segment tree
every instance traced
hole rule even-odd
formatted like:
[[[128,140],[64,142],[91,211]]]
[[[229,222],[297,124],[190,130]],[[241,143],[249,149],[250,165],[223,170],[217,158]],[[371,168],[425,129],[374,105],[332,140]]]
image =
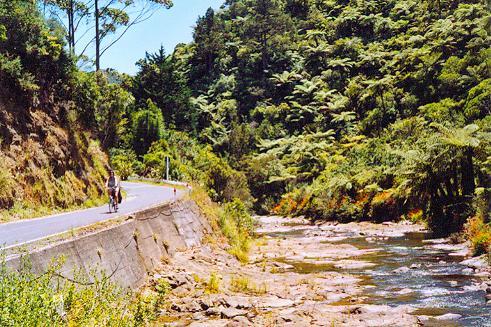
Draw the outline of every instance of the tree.
[[[161,138],[163,134],[164,122],[161,111],[149,98],[147,101],[147,108],[134,113],[132,118],[133,140],[133,147],[137,155],[145,155],[153,142],[157,141]]]
[[[63,22],[66,18],[68,24],[64,26],[67,33],[66,37],[68,44],[70,53],[75,55],[75,49],[77,41],[76,34],[81,24],[90,14],[91,4],[84,1],[76,0],[43,0],[44,7],[50,7],[52,15],[53,15],[57,18],[59,22]],[[59,12],[61,11],[66,17],[60,17]]]
[[[133,81],[133,93],[136,100],[137,106],[143,106],[149,98],[161,109],[166,125],[189,131],[194,128],[189,124],[190,90],[187,85],[188,79],[182,71],[186,68],[178,66],[180,60],[178,51],[171,55],[166,55],[162,46],[156,53],[152,54],[147,53],[144,59],[139,60],[136,65],[140,68]]]
[[[93,17],[94,29],[94,36],[83,48],[78,54],[80,57],[84,55],[86,51],[91,44],[95,43],[95,61],[96,71],[100,71],[100,60],[104,53],[122,38],[131,27],[150,18],[160,6],[167,8],[172,7],[172,0],[146,0],[139,2],[133,0],[43,0],[44,4],[52,8],[51,12],[61,22],[66,21],[67,38],[70,50],[75,54],[75,46],[78,42],[76,37],[76,33],[85,18],[87,21],[87,30],[81,34],[84,35],[90,30],[90,18]],[[102,42],[110,35],[115,34],[120,27],[121,32],[113,37],[105,46]],[[136,11],[129,13],[133,9]],[[57,13],[63,13],[63,16]]]

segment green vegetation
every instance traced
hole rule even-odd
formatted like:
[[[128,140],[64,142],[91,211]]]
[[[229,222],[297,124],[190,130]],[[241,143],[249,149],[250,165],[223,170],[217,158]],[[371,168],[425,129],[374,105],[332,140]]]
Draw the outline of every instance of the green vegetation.
[[[145,326],[155,318],[157,295],[143,294],[136,295],[109,282],[107,278],[94,273],[90,279],[74,277],[74,280],[62,278],[59,272],[61,265],[55,264],[40,276],[31,271],[28,264],[24,263],[20,271],[11,271],[2,263],[0,267],[0,326],[7,326]]]
[[[267,285],[263,282],[259,287],[257,284],[250,280],[250,278],[246,276],[236,276],[238,277],[233,277],[230,283],[230,287],[232,291],[237,292],[256,295],[259,295],[267,293]]]
[[[219,293],[220,290],[221,278],[216,272],[212,272],[209,279],[205,283],[205,293],[210,294]]]
[[[170,55],[162,49],[138,61],[139,72],[132,77],[114,71],[82,72],[75,68],[74,59],[63,50],[65,32],[54,21],[47,25],[32,3],[14,1],[1,6],[2,91],[17,107],[42,108],[47,112],[56,108],[51,99],[67,104],[58,113],[60,130],[56,135],[42,140],[56,145],[65,129],[76,131],[72,138],[82,159],[89,157],[90,139],[95,138],[110,155],[112,164],[124,178],[134,175],[161,178],[165,172],[164,157],[171,158],[170,178],[201,184],[214,201],[231,203],[237,198],[258,212],[275,212],[288,215],[303,214],[320,219],[385,221],[402,219],[425,220],[436,233],[441,235],[461,231],[467,219],[477,214],[476,197],[479,189],[489,195],[491,151],[489,12],[484,1],[421,2],[396,0],[377,1],[229,0],[219,11],[209,10],[198,20],[191,44],[179,44]],[[35,172],[30,173],[31,155],[22,167],[8,167],[0,176],[2,202],[11,208],[19,197],[17,189],[28,190],[19,198],[51,206],[66,206],[84,201],[78,194],[89,193],[96,198],[98,189],[87,190],[100,182],[104,172],[104,158],[92,165],[97,175],[89,173],[91,160],[78,160],[83,167],[68,167],[65,160],[49,160],[49,166],[36,164]],[[10,181],[16,170],[23,171],[29,182],[19,188]],[[13,33],[27,33],[34,25],[36,33],[13,39]],[[218,220],[227,235],[240,234]],[[39,91],[49,84],[53,93],[49,98]],[[489,221],[489,207],[480,213],[485,224]],[[66,197],[61,190],[71,188],[79,190]],[[11,143],[13,136],[8,133],[1,138]],[[55,72],[46,76],[44,66]],[[56,157],[57,150],[47,158]]]
[[[206,149],[207,155],[193,150],[191,161],[178,145],[179,155],[174,155],[174,178],[199,181],[216,201],[229,201],[237,197],[251,204],[256,211],[296,215],[303,214],[319,219],[384,221],[406,218],[418,221],[425,220],[438,235],[461,231],[468,218],[475,215],[477,190],[483,189],[488,195],[491,181],[489,170],[491,150],[489,12],[484,1],[421,2],[396,0],[374,1],[230,0],[218,11],[210,10],[198,20],[192,44],[179,45],[167,56],[162,49],[155,54],[149,54],[138,63],[140,69],[130,87],[138,108],[150,101],[162,110],[165,131],[158,151],[155,143],[138,160],[147,166],[162,162],[162,157],[173,152],[175,129],[188,133],[188,139]],[[212,169],[210,173],[195,175],[181,166]],[[228,185],[244,185],[240,196],[230,194],[238,189]],[[248,196],[241,175],[245,175],[252,198]],[[484,221],[489,221],[489,204],[482,214]],[[142,174],[151,174],[159,169],[147,168]],[[168,92],[162,93],[162,85],[168,85]]]
[[[256,212],[275,212],[287,215],[307,215],[315,219],[358,220],[423,220],[439,235],[462,231],[468,218],[479,216],[486,232],[490,226],[491,98],[489,11],[484,0],[431,2],[410,0],[366,1],[322,0],[227,0],[219,11],[209,10],[197,21],[191,44],[180,44],[168,55],[162,49],[139,60],[137,76],[128,76],[112,70],[79,71],[73,51],[75,34],[72,26],[66,32],[52,11],[88,18],[93,8],[83,8],[83,1],[73,2],[78,9],[70,12],[61,1],[49,1],[44,18],[37,7],[42,2],[14,0],[0,3],[0,141],[0,204],[7,216],[24,208],[66,208],[100,198],[109,154],[111,163],[125,179],[132,175],[161,178],[165,172],[164,157],[171,157],[170,178],[200,184],[214,201],[226,203],[216,221],[230,241],[234,254],[244,259],[250,230],[241,213],[252,207]],[[112,32],[127,24],[124,10],[116,18],[101,12],[99,24]]]
[[[254,220],[250,215],[246,206],[242,201],[236,198],[228,202],[221,206],[211,200],[206,190],[198,185],[194,185],[191,197],[198,205],[207,217],[213,230],[217,236],[221,235],[225,237],[223,241],[226,241],[230,246],[228,252],[236,257],[241,263],[247,263],[249,259],[248,254],[250,249],[254,230]],[[211,239],[210,243],[216,243],[217,239]]]

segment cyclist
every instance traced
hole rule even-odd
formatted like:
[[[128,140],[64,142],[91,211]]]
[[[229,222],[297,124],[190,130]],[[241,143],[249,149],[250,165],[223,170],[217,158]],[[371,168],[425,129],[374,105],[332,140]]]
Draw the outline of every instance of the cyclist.
[[[116,205],[116,210],[120,201],[119,202],[120,190],[120,181],[119,177],[117,177],[112,169],[110,169],[109,172],[109,176],[107,180],[105,185],[108,192],[109,197],[110,196],[112,195]]]

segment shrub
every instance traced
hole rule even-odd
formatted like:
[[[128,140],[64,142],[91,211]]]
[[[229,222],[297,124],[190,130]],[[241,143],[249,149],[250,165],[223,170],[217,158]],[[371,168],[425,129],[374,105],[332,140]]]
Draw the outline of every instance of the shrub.
[[[216,272],[212,272],[208,281],[206,282],[205,287],[205,293],[210,294],[218,293],[220,290],[221,278]]]
[[[482,254],[491,252],[491,223],[484,223],[481,216],[477,215],[468,220],[465,227],[465,231],[471,243],[472,251],[474,256],[480,255]]]
[[[133,150],[113,149],[111,151],[111,158],[110,162],[114,170],[115,169],[122,180],[125,180],[137,171],[138,171],[139,162],[137,160],[135,152]]]
[[[53,264],[43,275],[34,274],[29,267],[28,263],[24,261],[19,271],[9,271],[4,262],[0,266],[0,325],[5,327],[24,326],[134,326],[141,326],[152,319],[155,309],[153,305],[154,301],[144,294],[135,298],[132,292],[121,288],[112,283],[103,275],[92,273],[90,278],[83,278],[80,274],[76,274],[72,281],[61,277],[59,272],[61,267],[60,263]]]

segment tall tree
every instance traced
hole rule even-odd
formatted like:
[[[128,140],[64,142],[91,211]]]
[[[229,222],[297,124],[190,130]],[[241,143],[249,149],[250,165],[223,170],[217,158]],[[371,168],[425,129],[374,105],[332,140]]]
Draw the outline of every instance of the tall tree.
[[[74,53],[77,42],[93,28],[94,34],[78,54],[79,56],[83,56],[91,45],[95,43],[95,62],[96,70],[99,71],[101,58],[103,54],[121,39],[131,27],[144,21],[150,18],[160,7],[169,8],[173,5],[172,0],[145,0],[141,1],[131,0],[43,0],[44,5],[51,8],[50,12],[54,17],[65,25],[69,49]],[[77,40],[76,33],[85,18],[87,30],[82,33]],[[106,44],[102,43],[110,35],[115,36]],[[92,21],[94,25],[91,28]]]

